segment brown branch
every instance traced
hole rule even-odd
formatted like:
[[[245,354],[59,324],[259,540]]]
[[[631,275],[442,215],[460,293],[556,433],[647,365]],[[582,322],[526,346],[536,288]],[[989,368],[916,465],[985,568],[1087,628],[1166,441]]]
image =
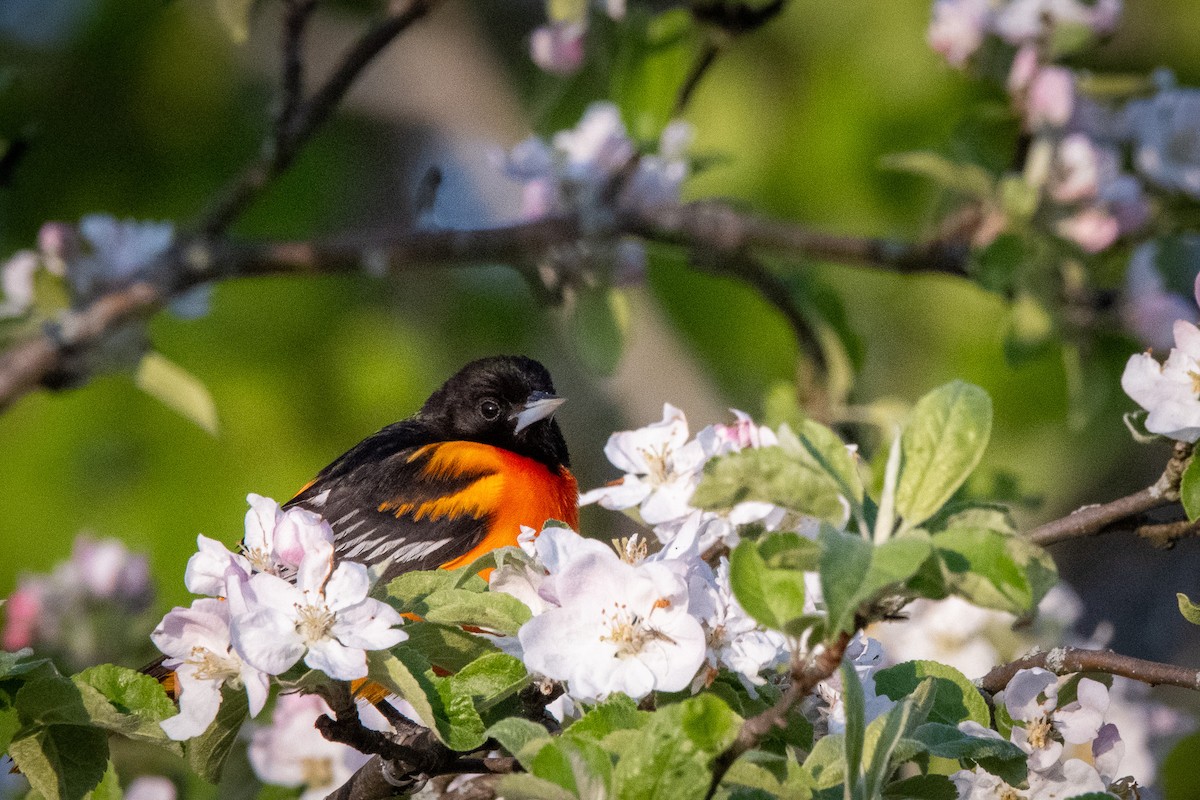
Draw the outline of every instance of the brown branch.
[[[1161,523],[1148,523],[1137,526],[1134,530],[1136,535],[1149,541],[1155,547],[1159,549],[1171,549],[1179,539],[1200,535],[1200,520],[1194,521],[1185,519],[1176,521]]]
[[[0,411],[25,394],[41,386],[77,385],[88,376],[81,374],[70,380],[54,380],[54,376],[70,368],[72,354],[100,344],[105,337],[130,320],[147,317],[195,285],[218,280],[271,275],[362,273],[365,263],[396,275],[462,266],[503,263],[520,269],[553,247],[577,241],[586,233],[578,217],[563,215],[506,226],[471,230],[416,228],[386,230],[320,242],[213,242],[204,237],[182,242],[145,273],[157,278],[161,284],[141,283],[105,294],[80,310],[67,312],[57,325],[65,334],[48,331],[17,342],[0,356]],[[780,279],[765,271],[748,270],[741,254],[756,249],[782,250],[795,256],[912,269],[924,247],[822,233],[801,225],[744,214],[711,201],[658,210],[619,220],[607,236],[640,235],[653,240],[685,246],[693,252],[706,253],[708,269],[752,283],[782,312],[799,335],[805,328]],[[872,262],[872,253],[887,259]]]
[[[1084,507],[1062,518],[1038,527],[1027,534],[1027,538],[1038,545],[1045,546],[1072,539],[1096,535],[1108,531],[1131,527],[1126,522],[1151,510],[1178,501],[1180,480],[1193,448],[1190,444],[1176,443],[1172,456],[1162,474],[1154,484],[1133,494],[1108,503]]]
[[[853,633],[844,633],[836,640],[811,656],[793,664],[791,683],[775,704],[757,715],[744,721],[734,742],[716,757],[713,766],[713,776],[705,800],[712,800],[723,777],[738,758],[755,747],[772,731],[786,726],[788,717],[796,706],[813,691],[818,684],[833,675],[839,667],[846,649],[852,638]]]
[[[284,101],[285,110],[290,101],[294,106],[285,126],[278,126],[267,136],[260,157],[243,171],[202,216],[197,228],[204,237],[214,238],[222,233],[238,218],[269,183],[289,167],[312,135],[330,116],[355,80],[383,49],[413,24],[431,11],[438,0],[409,0],[401,10],[392,10],[379,22],[367,30],[351,47],[325,82],[306,103],[299,104],[298,94]],[[289,55],[299,47],[299,35],[305,26],[302,17],[292,21],[291,13],[285,27],[285,46]],[[285,99],[299,91],[300,71],[285,63]],[[288,30],[289,23],[299,27],[294,35]]]
[[[1144,660],[1104,650],[1092,650],[1070,647],[1061,647],[1042,653],[1028,656],[995,668],[977,682],[981,688],[993,694],[1005,688],[1019,670],[1039,667],[1060,676],[1081,672],[1098,672],[1125,677],[1154,686],[1159,685],[1177,686],[1200,691],[1200,671],[1179,666]]]
[[[619,225],[625,232],[663,243],[705,248],[717,254],[731,254],[743,251],[766,251],[800,256],[806,259],[875,266],[902,272],[938,272],[965,275],[969,243],[954,238],[914,244],[888,239],[834,234],[794,223],[742,212],[720,202],[699,201],[672,207],[664,207],[629,215]]]
[[[354,698],[346,683],[334,683],[322,687],[321,691],[335,716],[322,715],[315,725],[327,740],[345,744],[373,758],[356,772],[345,784],[328,796],[327,800],[374,800],[419,790],[430,777],[450,774],[508,774],[519,768],[516,759],[508,757],[474,757],[451,750],[428,729],[394,713],[386,715],[394,730],[390,733],[373,730],[362,724]]]

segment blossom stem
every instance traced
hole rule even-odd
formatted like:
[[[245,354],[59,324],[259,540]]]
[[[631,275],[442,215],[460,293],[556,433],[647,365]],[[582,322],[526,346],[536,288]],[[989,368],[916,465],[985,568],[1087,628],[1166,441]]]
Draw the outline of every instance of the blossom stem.
[[[774,730],[782,728],[786,725],[788,716],[799,703],[813,691],[818,684],[827,679],[839,668],[846,649],[853,637],[852,632],[843,632],[839,637],[805,659],[798,659],[793,662],[791,683],[775,704],[757,715],[744,721],[735,740],[714,760],[712,780],[705,800],[710,800],[714,797],[725,774],[740,756],[757,746],[759,742]]]
[[[1128,523],[1146,512],[1178,501],[1180,481],[1193,449],[1193,445],[1180,442],[1175,445],[1171,458],[1159,479],[1152,485],[1130,495],[1102,504],[1084,507],[1062,518],[1038,527],[1027,534],[1029,540],[1041,546],[1045,546],[1073,539],[1096,535],[1114,530],[1138,529],[1139,534],[1154,540],[1164,538],[1162,530],[1156,533],[1148,530],[1159,526],[1145,526],[1145,530]],[[1167,541],[1187,534],[1182,532],[1167,537]]]
[[[1098,672],[1125,677],[1151,685],[1170,685],[1200,691],[1200,670],[1144,660],[1105,650],[1093,650],[1070,647],[1060,647],[1049,651],[1028,656],[995,668],[977,682],[980,688],[994,694],[1004,688],[1021,669],[1043,668],[1059,676],[1081,672]]]

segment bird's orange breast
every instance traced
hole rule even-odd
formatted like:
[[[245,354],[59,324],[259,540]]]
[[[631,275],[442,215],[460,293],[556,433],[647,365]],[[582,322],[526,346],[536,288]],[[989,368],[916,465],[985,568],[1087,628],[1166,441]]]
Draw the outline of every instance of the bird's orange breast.
[[[503,449],[480,443],[457,441],[426,446],[415,453],[412,458],[429,457],[424,470],[431,477],[444,476],[479,475],[477,479],[461,490],[434,500],[420,503],[405,511],[418,519],[468,514],[488,518],[487,530],[483,538],[468,552],[442,565],[447,570],[466,565],[493,549],[506,546],[516,546],[522,525],[538,530],[550,519],[560,520],[574,528],[578,528],[578,497],[576,480],[567,468],[561,466],[556,471],[537,461]]]

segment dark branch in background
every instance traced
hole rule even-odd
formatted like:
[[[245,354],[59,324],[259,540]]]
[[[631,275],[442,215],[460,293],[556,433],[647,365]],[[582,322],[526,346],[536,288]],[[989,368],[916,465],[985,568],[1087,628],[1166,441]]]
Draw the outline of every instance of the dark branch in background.
[[[1200,671],[1183,667],[1144,660],[1104,650],[1091,650],[1063,646],[1044,653],[1035,654],[995,668],[978,681],[979,687],[993,694],[1005,688],[1019,670],[1039,667],[1060,676],[1082,672],[1097,672],[1125,677],[1154,686],[1159,685],[1170,685],[1200,691]]]
[[[1171,535],[1162,531],[1142,533],[1144,529],[1157,527],[1145,525],[1143,529],[1129,523],[1146,512],[1178,501],[1180,483],[1185,466],[1193,451],[1193,445],[1176,442],[1172,456],[1163,473],[1154,484],[1133,494],[1108,503],[1084,507],[1060,519],[1035,528],[1026,537],[1031,541],[1042,546],[1117,530],[1138,529],[1140,535],[1159,540]],[[1179,533],[1174,538],[1187,534]]]
[[[463,266],[503,263],[518,269],[553,247],[578,241],[585,231],[578,218],[568,215],[494,228],[465,230],[422,228],[401,228],[319,242],[280,242],[246,243],[193,240],[173,249],[153,272],[166,277],[163,285],[139,284],[107,294],[85,307],[65,313],[58,334],[44,333],[17,342],[0,356],[0,411],[70,365],[72,354],[98,345],[108,333],[132,319],[147,317],[190,288],[209,281],[269,275],[324,274],[362,272],[364,263],[383,266],[396,275]],[[962,271],[962,261],[952,271],[947,244],[908,244],[824,233],[801,225],[739,212],[719,203],[708,201],[662,208],[617,220],[608,236],[632,235],[709,254],[709,270],[777,286],[769,300],[778,305],[783,298],[773,275],[746,274],[746,266],[736,267],[741,254],[761,250],[807,259],[870,265],[909,272],[919,270],[922,262],[935,272]]]
[[[286,9],[283,26],[281,91],[274,127],[274,141],[275,153],[286,148],[288,133],[292,127],[294,119],[303,100],[304,76],[303,39],[307,24],[316,8],[318,0],[285,0]]]
[[[301,102],[302,86],[299,50],[307,16],[311,11],[308,0],[293,0],[285,20],[283,101],[278,121],[287,123],[277,126],[264,143],[260,157],[243,172],[202,217],[198,225],[199,234],[211,238],[220,235],[238,218],[269,183],[289,167],[312,135],[329,117],[359,75],[387,45],[433,8],[438,0],[409,0],[401,10],[392,10],[358,39],[324,83],[307,102]]]
[[[724,776],[738,758],[755,747],[774,730],[786,727],[788,717],[795,707],[809,695],[819,683],[833,675],[839,667],[846,649],[852,638],[852,633],[843,633],[838,639],[810,657],[793,663],[791,683],[775,704],[759,714],[744,721],[734,742],[715,759],[711,784],[705,800],[711,800],[715,795]]]

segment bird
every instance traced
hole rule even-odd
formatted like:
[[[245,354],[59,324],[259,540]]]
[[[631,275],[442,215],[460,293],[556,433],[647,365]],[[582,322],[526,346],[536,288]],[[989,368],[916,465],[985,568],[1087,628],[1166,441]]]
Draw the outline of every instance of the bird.
[[[301,507],[322,516],[333,529],[334,559],[354,561],[373,567],[383,564],[383,582],[409,571],[458,568],[497,548],[515,545],[523,525],[539,530],[551,518],[578,528],[578,492],[565,440],[553,413],[565,402],[556,394],[550,374],[541,363],[523,356],[493,356],[470,362],[434,391],[416,414],[373,433],[329,464],[282,507]]]
[[[333,529],[334,561],[353,561],[381,569],[381,584],[409,571],[459,568],[493,550],[516,545],[523,526],[540,530],[548,520],[556,520],[578,529],[578,491],[564,437],[553,414],[566,401],[557,395],[549,371],[537,361],[523,356],[492,356],[469,362],[433,393],[416,413],[365,438],[323,469],[282,507],[300,507],[322,516]],[[162,657],[142,670],[159,680],[173,698],[178,688]],[[377,705],[387,693],[380,685],[359,680],[351,684],[357,696]]]

